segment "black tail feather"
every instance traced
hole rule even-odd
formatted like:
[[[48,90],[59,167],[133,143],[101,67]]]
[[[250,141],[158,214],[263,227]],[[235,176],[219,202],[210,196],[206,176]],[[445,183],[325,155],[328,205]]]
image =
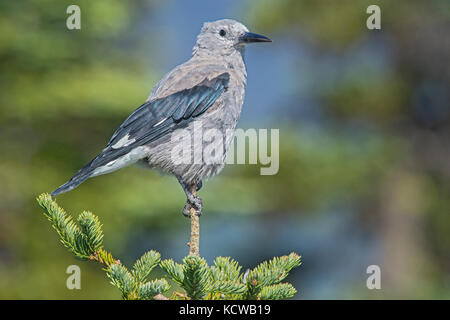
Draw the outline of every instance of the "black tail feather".
[[[93,169],[92,164],[95,159],[94,159],[77,172],[70,180],[55,190],[51,192],[51,196],[53,197],[62,193],[68,192],[69,191],[77,187],[78,186],[92,175]]]
[[[75,188],[87,179],[93,176],[95,169],[101,167],[110,162],[122,156],[131,150],[131,147],[116,149],[107,147],[96,157],[81,169],[67,182],[52,192],[51,195],[53,197],[59,194],[67,192]]]
[[[88,179],[90,175],[87,175],[79,176],[76,175],[67,182],[52,192],[51,191],[51,196],[54,197],[59,194],[67,192],[75,188],[87,179]]]

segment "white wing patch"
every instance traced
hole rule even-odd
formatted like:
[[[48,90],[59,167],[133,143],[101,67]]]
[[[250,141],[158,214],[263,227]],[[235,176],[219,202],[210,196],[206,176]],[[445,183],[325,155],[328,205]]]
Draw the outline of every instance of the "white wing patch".
[[[149,152],[149,148],[145,146],[140,146],[133,149],[128,153],[116,159],[109,162],[105,165],[95,169],[91,176],[92,177],[112,172],[134,163],[141,159],[145,158]]]
[[[111,146],[114,149],[118,149],[127,146],[135,141],[135,139],[133,139],[129,140],[129,134],[127,134],[118,141],[118,142]]]

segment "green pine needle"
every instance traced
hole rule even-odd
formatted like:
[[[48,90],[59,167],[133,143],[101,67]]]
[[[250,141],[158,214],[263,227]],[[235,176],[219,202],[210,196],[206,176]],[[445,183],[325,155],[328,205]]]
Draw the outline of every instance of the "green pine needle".
[[[296,290],[291,284],[287,283],[280,283],[278,284],[264,287],[259,294],[258,298],[262,300],[274,300],[287,299],[293,297],[294,295],[297,291]]]
[[[90,252],[93,252],[101,248],[103,240],[102,226],[97,216],[94,215],[90,212],[84,211],[78,218],[78,223],[80,226],[82,233],[84,234],[89,245]]]
[[[210,281],[210,274],[208,266],[204,258],[201,258],[195,255],[189,255],[183,259],[184,264],[183,267],[184,279],[182,283],[182,286],[186,291],[189,297],[194,300],[198,300],[202,299],[207,296],[208,292],[207,292]]]
[[[130,294],[135,288],[135,281],[130,273],[124,266],[117,264],[112,264],[107,270],[107,275],[113,285],[117,287],[122,293],[122,297],[125,299],[131,299]]]
[[[140,284],[137,292],[140,299],[148,300],[159,294],[161,294],[170,289],[170,285],[168,284],[167,280],[163,279],[158,279],[156,280],[150,281],[143,284]]]
[[[184,278],[183,266],[180,264],[174,262],[173,259],[169,259],[161,261],[160,265],[163,270],[168,274],[171,279],[179,285],[181,286],[183,284]]]
[[[88,242],[93,239],[88,235],[84,234],[80,228],[74,223],[71,217],[66,214],[66,212],[54,202],[49,194],[42,194],[37,199],[38,202],[44,210],[44,214],[50,222],[52,226],[57,232],[63,245],[74,253],[78,258],[87,259],[94,253],[92,246],[97,246],[96,242],[92,243]],[[86,228],[89,223],[83,219]]]
[[[210,290],[211,293],[219,293],[225,295],[225,296],[230,295],[240,295],[245,293],[246,289],[246,288],[245,284],[234,281],[215,281],[212,285],[211,289]]]
[[[159,264],[160,260],[160,254],[157,252],[153,250],[150,251],[145,253],[142,257],[138,259],[134,265],[132,272],[133,275],[137,282],[143,282],[147,280],[147,278],[152,270]]]
[[[211,273],[213,277],[213,280],[227,280],[240,281],[240,274],[241,266],[234,260],[228,257],[216,257],[214,264],[211,268]]]

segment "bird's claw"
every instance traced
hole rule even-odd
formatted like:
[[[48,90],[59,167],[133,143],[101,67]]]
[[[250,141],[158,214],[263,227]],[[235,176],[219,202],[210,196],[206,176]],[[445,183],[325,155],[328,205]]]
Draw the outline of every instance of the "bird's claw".
[[[197,216],[201,216],[203,207],[202,199],[196,196],[191,200],[188,199],[188,200],[184,207],[182,211],[182,214],[186,217],[190,217],[190,209],[193,208],[196,210],[196,214]]]
[[[194,197],[194,201],[195,202],[191,203],[194,208],[195,208],[197,212],[201,212],[199,213],[201,214],[203,207],[203,203],[201,198],[197,196]]]
[[[182,213],[185,217],[189,218],[190,217],[190,213],[191,205],[187,202],[183,208]]]

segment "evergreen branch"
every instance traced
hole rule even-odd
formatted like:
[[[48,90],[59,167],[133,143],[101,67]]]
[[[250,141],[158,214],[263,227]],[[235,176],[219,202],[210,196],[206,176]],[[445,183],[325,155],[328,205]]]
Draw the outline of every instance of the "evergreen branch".
[[[301,257],[295,253],[292,253],[287,256],[276,257],[269,261],[270,262],[265,261],[249,272],[246,278],[247,290],[246,299],[256,299],[262,289],[267,286],[271,286],[280,282],[287,277],[289,271],[301,264]]]
[[[289,283],[281,283],[287,276],[290,271],[301,264],[301,257],[294,253],[262,262],[252,270],[247,270],[243,276],[241,272],[241,266],[234,260],[228,257],[216,257],[213,266],[209,267],[204,258],[198,256],[198,242],[190,249],[197,248],[197,252],[189,255],[183,259],[183,264],[176,263],[171,259],[161,261],[160,254],[153,250],[146,252],[134,264],[131,272],[102,247],[103,237],[102,226],[98,218],[90,212],[86,211],[79,215],[76,224],[72,219],[48,194],[42,194],[37,199],[38,203],[44,210],[44,214],[58,234],[63,245],[75,254],[78,258],[96,261],[104,265],[106,273],[112,284],[121,291],[123,299],[142,299],[169,300],[162,293],[170,289],[167,279],[148,280],[151,271],[159,264],[172,280],[185,290],[185,295],[174,291],[172,299],[265,299],[284,299],[292,297],[296,292],[295,288]],[[191,231],[191,239],[198,240],[195,235],[198,230]]]
[[[240,272],[241,268],[237,262],[229,257],[217,257],[214,262],[214,266],[211,267],[211,273],[213,281],[226,280],[232,281],[236,281],[240,282],[241,280]]]
[[[201,258],[195,255],[189,255],[183,259],[184,264],[183,267],[184,279],[182,283],[182,286],[186,291],[189,297],[194,300],[200,300],[206,297],[208,293],[207,291],[210,283],[210,272],[207,264],[204,258]]]
[[[169,259],[161,261],[160,266],[169,276],[171,279],[179,285],[183,285],[184,277],[183,266],[180,264],[174,262],[173,259]]]
[[[140,284],[138,289],[137,292],[139,298],[142,299],[154,299],[154,297],[161,294],[166,291],[170,289],[170,287],[166,279],[158,279],[156,280],[150,281],[143,284]]]
[[[263,286],[272,285],[281,282],[288,274],[291,269],[301,264],[301,257],[295,253],[291,253],[289,256],[276,257],[269,261],[270,262],[265,261],[260,264],[249,273],[249,277],[250,281],[254,278],[258,280]]]
[[[90,260],[94,260],[106,265],[108,267],[113,264],[120,264],[120,260],[115,260],[111,254],[103,249],[103,248],[98,249],[100,250],[95,251],[93,255],[90,256]]]
[[[112,264],[107,270],[107,275],[113,285],[117,287],[122,293],[123,299],[135,299],[136,297],[132,294],[136,286],[135,281],[131,274],[127,269],[127,268],[122,265],[116,264]]]
[[[152,249],[151,251],[147,252],[137,260],[133,267],[132,274],[135,279],[138,283],[141,282],[146,281],[148,276],[155,266],[159,265],[160,259],[160,254]]]
[[[289,256],[276,257],[271,260],[268,264],[269,268],[279,268],[283,270],[283,271],[287,273],[292,270],[292,269],[301,265],[301,256],[293,252],[288,255]]]
[[[217,257],[214,262],[214,266],[210,267],[210,271],[212,282],[210,299],[237,298],[242,295],[246,292],[246,285],[242,281],[242,275],[240,274],[241,266],[234,260],[229,257]]]
[[[91,250],[93,246],[95,247],[97,243],[88,243],[91,239],[85,235],[73,221],[71,217],[66,214],[66,212],[54,202],[49,194],[41,194],[37,199],[38,203],[44,210],[44,214],[50,222],[52,226],[57,232],[63,245],[75,254],[78,258],[87,259],[95,252]],[[90,223],[83,220],[85,226]]]
[[[100,249],[103,241],[103,237],[102,226],[97,216],[94,215],[90,212],[84,210],[78,218],[78,223],[80,226],[82,232],[85,236],[88,244],[89,244],[89,251],[93,252]]]
[[[296,292],[297,292],[295,288],[289,283],[280,283],[274,285],[263,287],[258,296],[258,299],[265,300],[274,300],[285,299],[293,297]]]
[[[245,284],[236,282],[237,281],[217,281],[212,284],[212,285],[210,289],[210,293],[214,294],[218,293],[226,296],[241,295],[245,293],[247,288]]]

